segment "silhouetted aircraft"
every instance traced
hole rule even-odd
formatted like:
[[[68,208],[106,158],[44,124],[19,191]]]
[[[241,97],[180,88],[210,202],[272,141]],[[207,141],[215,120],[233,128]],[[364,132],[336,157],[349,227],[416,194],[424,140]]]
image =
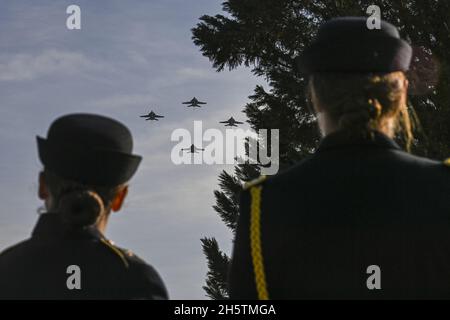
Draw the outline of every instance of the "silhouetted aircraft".
[[[150,120],[159,121],[158,118],[164,118],[164,116],[158,115],[156,114],[152,111],[150,112],[146,115],[143,115],[139,117],[146,118],[145,121]]]
[[[188,148],[180,149],[183,151],[190,151],[187,153],[199,153],[196,151],[204,151],[205,149],[195,147],[195,145],[193,144]]]
[[[195,97],[191,100],[186,102],[182,102],[182,104],[187,104],[188,106],[186,107],[201,107],[200,105],[208,104],[206,102],[202,102],[198,100]]]
[[[227,124],[224,126],[237,127],[237,124],[243,124],[243,122],[236,121],[233,117],[230,117],[228,120],[219,122],[220,123]]]

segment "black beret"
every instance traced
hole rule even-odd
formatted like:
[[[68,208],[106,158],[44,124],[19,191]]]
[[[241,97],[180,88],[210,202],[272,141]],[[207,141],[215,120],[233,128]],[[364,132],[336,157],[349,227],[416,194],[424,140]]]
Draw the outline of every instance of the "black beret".
[[[127,127],[118,121],[100,115],[88,114],[70,114],[57,119],[51,124],[46,139],[37,136],[38,151],[40,159],[45,168],[63,178],[90,185],[107,186],[117,186],[129,180],[137,170],[142,157],[132,154],[133,143],[131,134]]]
[[[397,28],[388,22],[381,21],[381,29],[369,29],[367,26],[367,17],[339,17],[331,20],[325,23],[320,27],[316,38],[309,47],[306,48],[298,60],[301,70],[306,73],[323,72],[380,72],[385,73],[397,71],[408,71],[411,62],[412,48],[408,43],[400,38]]]

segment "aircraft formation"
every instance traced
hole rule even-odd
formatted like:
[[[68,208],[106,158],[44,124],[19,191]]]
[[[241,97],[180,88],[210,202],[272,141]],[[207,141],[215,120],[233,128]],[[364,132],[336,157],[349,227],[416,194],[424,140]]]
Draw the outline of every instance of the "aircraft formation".
[[[195,97],[194,97],[189,101],[181,102],[188,107],[193,108],[201,108],[201,106],[206,104],[208,103],[200,101]],[[156,114],[154,111],[150,111],[149,113],[145,115],[141,115],[140,117],[145,118],[146,121],[150,120],[151,121],[159,121],[160,118],[164,118],[164,116]],[[228,118],[230,119],[223,121],[218,122],[222,124],[223,124],[227,127],[236,127],[240,124],[243,124],[243,122],[236,121],[233,117]]]
[[[200,101],[195,97],[194,97],[189,101],[183,102],[181,103],[188,106],[186,107],[197,108],[201,108],[201,105],[204,105],[208,103]],[[161,115],[157,115],[154,111],[150,111],[147,115],[143,115],[139,117],[145,118],[146,122],[148,120],[155,121],[159,121],[159,118],[163,118],[165,117]]]
[[[198,153],[198,151],[203,151],[206,149],[198,148],[193,144],[188,148],[184,148],[180,150],[185,151],[187,151],[189,153]]]
[[[243,124],[243,122],[236,121],[233,117],[230,117],[229,119],[225,121],[221,121],[220,123],[225,124],[226,128],[227,126],[232,127],[237,127],[238,124]]]
[[[203,102],[199,100],[195,97],[192,98],[192,99],[188,101],[182,102],[182,104],[189,108],[201,108],[202,105],[206,105],[207,103],[208,102]],[[148,113],[148,114],[139,116],[142,118],[145,118],[146,121],[159,121],[159,119],[164,118],[164,116],[156,114],[153,110]],[[225,127],[236,127],[240,124],[243,124],[243,122],[236,121],[233,117],[231,117],[227,120],[218,122],[221,124],[225,124]],[[205,150],[201,148],[197,148],[193,143],[189,148],[180,149],[183,151],[187,151],[189,153],[198,153],[198,151],[203,151]]]
[[[143,115],[139,117],[145,118],[146,121],[150,120],[155,121],[159,121],[159,118],[164,118],[164,116],[158,115],[152,111],[150,112],[146,115]]]
[[[202,104],[203,105],[207,104],[206,102],[202,102],[200,101],[195,97],[189,101],[183,102],[181,103],[187,105],[187,107],[195,107],[193,108],[197,107],[200,108]]]

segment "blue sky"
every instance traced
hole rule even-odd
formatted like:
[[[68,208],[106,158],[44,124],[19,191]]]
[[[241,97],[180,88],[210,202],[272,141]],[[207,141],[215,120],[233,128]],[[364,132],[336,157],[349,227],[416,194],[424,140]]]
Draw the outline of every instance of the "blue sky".
[[[263,80],[253,77],[248,70],[242,68],[231,72],[216,73],[209,62],[192,43],[190,30],[201,15],[220,13],[222,1],[211,0],[45,1],[10,0],[0,2],[0,116],[0,147],[2,151],[0,165],[0,200],[2,207],[0,214],[0,251],[16,242],[28,237],[37,218],[36,210],[41,204],[37,197],[37,176],[41,167],[37,155],[35,135],[45,136],[49,125],[58,116],[74,112],[100,113],[118,119],[130,127],[135,139],[135,153],[142,155],[144,159],[139,171],[130,184],[130,195],[123,211],[113,215],[106,235],[119,245],[130,249],[156,267],[165,281],[171,297],[177,299],[205,299],[202,288],[207,270],[199,239],[204,236],[215,236],[228,254],[231,247],[231,234],[211,208],[214,203],[213,190],[217,188],[217,176],[222,169],[232,170],[232,166],[183,165],[175,166],[170,159],[170,151],[177,143],[170,141],[171,132],[179,127],[193,131],[193,120],[202,120],[204,128],[222,128],[216,122],[233,116],[239,121],[246,120],[241,111],[256,84],[264,84]],[[66,7],[74,3],[81,7],[82,30],[69,31],[66,27]],[[186,109],[180,103],[194,96],[207,101],[208,105],[201,109]],[[158,123],[148,123],[137,117],[151,109],[167,117]]]

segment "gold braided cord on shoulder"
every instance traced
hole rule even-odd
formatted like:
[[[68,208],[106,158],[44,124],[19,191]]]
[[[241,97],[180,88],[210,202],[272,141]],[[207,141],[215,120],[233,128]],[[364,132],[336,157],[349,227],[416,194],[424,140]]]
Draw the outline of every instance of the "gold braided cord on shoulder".
[[[263,182],[267,179],[267,176],[263,175],[262,175],[258,177],[258,178],[251,181],[245,183],[243,188],[245,189],[243,190],[247,190],[254,186],[255,186]]]
[[[100,241],[110,249],[121,259],[123,263],[126,268],[129,268],[129,264],[123,253],[117,248],[113,245],[107,240],[103,238],[101,238]]]
[[[268,300],[269,298],[264,267],[263,257],[261,243],[261,198],[262,186],[255,186],[250,189],[251,197],[250,220],[250,242],[252,259],[255,278],[256,289],[259,300]]]

